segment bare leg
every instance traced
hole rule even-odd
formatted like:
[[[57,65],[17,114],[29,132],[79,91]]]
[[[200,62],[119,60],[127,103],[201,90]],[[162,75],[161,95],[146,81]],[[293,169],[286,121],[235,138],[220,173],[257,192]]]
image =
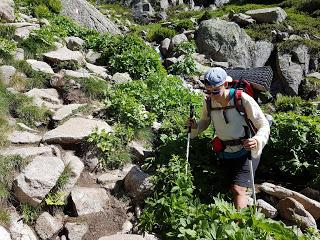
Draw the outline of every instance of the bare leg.
[[[236,207],[238,211],[239,209],[247,207],[247,200],[246,191],[246,187],[244,187],[237,185],[231,185],[231,190],[233,194],[235,207]]]

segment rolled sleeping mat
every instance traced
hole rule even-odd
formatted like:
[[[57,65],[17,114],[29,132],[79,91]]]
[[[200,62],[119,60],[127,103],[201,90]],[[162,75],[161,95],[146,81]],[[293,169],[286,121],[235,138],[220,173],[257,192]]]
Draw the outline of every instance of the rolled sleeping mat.
[[[273,77],[273,72],[271,67],[269,66],[263,66],[265,67],[245,68],[229,68],[225,69],[228,75],[234,79],[235,80],[247,80],[252,86],[254,88],[261,91],[269,91]]]

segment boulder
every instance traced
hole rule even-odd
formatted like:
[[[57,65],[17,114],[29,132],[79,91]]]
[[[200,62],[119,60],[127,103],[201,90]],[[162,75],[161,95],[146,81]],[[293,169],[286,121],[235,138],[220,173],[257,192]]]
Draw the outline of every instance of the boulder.
[[[86,234],[89,229],[89,227],[87,223],[73,223],[69,222],[65,224],[65,227],[67,231],[68,235],[68,239],[73,240],[82,240],[84,235]]]
[[[51,66],[46,63],[46,62],[34,60],[35,59],[30,59],[26,60],[29,65],[30,65],[33,70],[43,72],[43,73],[54,74],[54,72],[51,67]]]
[[[278,79],[282,84],[284,92],[289,95],[298,95],[299,86],[302,81],[304,78],[304,73],[302,68],[300,64],[293,61],[292,56],[292,55],[287,53],[283,54],[282,54],[278,52],[277,55],[276,66],[277,71]]]
[[[82,39],[78,37],[70,36],[72,37],[66,37],[65,40],[68,50],[69,49],[73,51],[77,51],[81,50],[83,46],[85,43],[86,42]]]
[[[310,73],[305,77],[309,77],[316,78],[320,80],[320,73],[318,72],[312,72],[314,73]]]
[[[56,152],[58,151],[55,147],[51,146],[43,146],[41,147],[11,147],[6,149],[2,149],[0,152],[0,155],[5,156],[12,156],[17,155],[23,158],[30,158],[38,156],[56,156],[60,155],[60,152]]]
[[[14,7],[15,5],[13,0],[1,0],[0,3],[0,19],[4,19],[6,21],[13,22],[15,19],[14,11]]]
[[[1,240],[12,240],[9,233],[5,228],[0,225],[0,232]]]
[[[45,59],[47,62],[56,66],[61,65],[65,68],[72,68],[75,66],[82,66],[84,62],[84,57],[80,51],[72,51],[65,47],[63,47],[54,51],[48,52],[44,54],[43,55]]]
[[[86,61],[92,64],[95,64],[97,60],[101,58],[101,53],[94,52],[92,49],[89,49],[89,50],[85,57]]]
[[[145,148],[145,144],[137,141],[133,141],[129,143],[128,146],[133,155],[138,161],[142,161],[149,157],[153,155],[152,149],[147,149]]]
[[[38,240],[38,238],[35,232],[26,224],[21,221],[22,217],[22,216],[19,215],[14,208],[12,209],[10,209],[10,232],[12,239],[13,240]]]
[[[271,8],[266,8],[262,9],[250,10],[244,13],[250,16],[258,22],[256,23],[278,23],[282,22],[286,19],[287,15],[286,13],[282,8],[278,7],[275,7]]]
[[[172,49],[178,45],[184,42],[187,42],[188,40],[188,39],[184,33],[180,33],[182,34],[179,34],[173,37],[170,42],[170,47],[168,48]]]
[[[251,16],[241,13],[236,13],[238,14],[232,14],[234,15],[230,16],[231,20],[238,24],[239,26],[244,27],[252,24],[256,22]]]
[[[19,131],[15,131],[11,133],[10,133],[8,137],[8,139],[11,143],[20,144],[31,144],[38,143],[41,141],[42,137],[38,135],[24,131],[24,132]]]
[[[12,78],[16,72],[16,68],[15,68],[12,66],[2,65],[4,66],[0,66],[0,81],[6,85],[10,85]]]
[[[45,133],[43,137],[43,141],[48,143],[67,144],[75,144],[80,142],[90,135],[96,128],[100,131],[104,129],[107,133],[108,132],[112,131],[111,127],[105,122],[100,120],[81,118],[83,117],[70,118],[67,122],[66,122],[56,128]]]
[[[317,225],[315,220],[309,212],[304,209],[303,205],[294,199],[289,197],[283,199],[278,202],[277,209],[278,209],[281,216],[286,219],[296,223],[299,226],[303,229],[306,229],[310,227],[317,229]]]
[[[288,197],[292,198],[296,200],[304,206],[305,210],[307,210],[317,221],[320,217],[320,203],[303,195],[299,193],[285,188],[280,186],[275,185],[271,183],[264,183],[259,186],[260,191],[266,192],[267,193],[280,199],[283,199]]]
[[[80,108],[84,106],[86,106],[86,104],[67,104],[69,105],[64,105],[59,109],[56,111],[52,118],[55,121],[60,121],[74,113],[74,111],[75,111]]]
[[[126,190],[129,194],[129,195],[133,197],[135,201],[141,201],[151,192],[152,186],[149,175],[141,170],[138,166],[133,166],[126,176],[124,180],[124,185]]]
[[[99,32],[108,32],[112,34],[119,34],[121,33],[117,26],[96,9],[94,6],[87,1],[83,0],[65,0],[61,1],[62,5],[62,9],[61,14],[69,17],[76,21],[78,24],[82,25],[91,29],[97,30]]]
[[[129,74],[127,73],[116,73],[112,76],[111,81],[114,82],[116,84],[121,84],[126,83],[132,80]]]
[[[224,5],[225,4],[229,3],[231,1],[229,0],[214,0],[213,2],[216,7],[220,7]]]
[[[18,200],[23,203],[27,203],[33,206],[40,204],[45,197],[55,185],[60,175],[63,171],[65,167],[64,163],[60,158],[56,157],[52,157],[38,156],[33,159],[19,175],[15,178],[14,183],[14,193]]]
[[[65,77],[78,78],[89,78],[91,75],[87,70],[82,68],[83,69],[79,69],[76,71],[70,70],[66,70],[64,69],[59,72],[59,74]]]
[[[313,189],[309,187],[306,188],[299,192],[302,194],[309,198],[310,198],[316,201],[320,202],[320,191],[315,189]]]
[[[63,227],[63,223],[61,218],[54,217],[49,214],[48,212],[43,212],[38,218],[35,225],[36,232],[37,232],[41,239],[45,240],[48,239],[55,239],[52,237],[55,237]]]
[[[24,94],[30,97],[33,97],[33,102],[36,106],[40,107],[44,106],[50,109],[56,110],[62,107],[62,102],[59,98],[59,95],[56,89],[51,88],[49,89],[42,89],[34,88]]]
[[[133,5],[132,9],[133,11],[133,16],[137,19],[148,20],[151,16],[151,18],[155,16],[155,12],[152,6],[149,2],[148,0],[141,0],[139,1]]]
[[[94,65],[90,63],[86,63],[86,67],[92,72],[99,77],[103,78],[104,79],[111,79],[111,76],[107,73],[107,69],[105,67]]]
[[[22,40],[28,38],[28,37],[32,30],[40,29],[40,25],[39,24],[24,22],[20,22],[22,23],[9,23],[4,25],[11,26],[12,26],[16,28],[15,32],[14,37],[16,40]]]
[[[277,209],[272,206],[272,205],[261,199],[258,199],[257,202],[257,208],[261,210],[261,212],[265,214],[266,217],[271,218],[272,218],[272,219],[276,217],[278,213]]]
[[[84,165],[80,158],[74,155],[75,154],[71,151],[66,151],[63,160],[66,166],[68,166],[71,170],[71,175],[68,181],[62,190],[67,193],[65,195],[67,196],[71,190],[75,185],[81,174],[84,168]]]
[[[14,53],[13,56],[14,60],[19,61],[24,60],[24,49],[22,48],[17,48]]]
[[[145,234],[144,236],[135,234],[114,234],[116,235],[112,235],[99,238],[98,240],[158,240],[158,238],[153,235],[149,234]]]
[[[199,53],[203,53],[209,57],[214,61],[223,62],[229,62],[230,67],[242,67],[247,68],[255,66],[255,67],[259,67],[263,66],[269,58],[273,47],[271,43],[263,42],[259,42],[255,43],[246,33],[246,32],[235,23],[217,19],[211,19],[209,20],[202,21],[196,34],[196,42]]]
[[[164,57],[167,57],[168,55],[168,53],[170,45],[171,40],[169,38],[165,38],[161,43],[159,49],[161,53]]]
[[[110,189],[113,190],[118,182],[123,180],[125,178],[120,170],[109,170],[101,175],[97,178],[97,182],[98,184],[102,184],[104,188]]]
[[[71,194],[71,200],[74,206],[74,209],[77,216],[80,216],[93,213],[97,213],[103,211],[105,205],[109,198],[105,190],[101,188],[100,188],[75,187],[77,188],[72,189]]]

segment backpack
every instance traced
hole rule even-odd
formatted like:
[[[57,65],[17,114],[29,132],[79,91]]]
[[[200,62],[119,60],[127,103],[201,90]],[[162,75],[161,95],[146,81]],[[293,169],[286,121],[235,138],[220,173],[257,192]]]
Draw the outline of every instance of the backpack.
[[[223,110],[223,115],[227,124],[229,121],[226,116],[226,110],[236,108],[240,115],[244,117],[246,123],[249,128],[251,136],[253,136],[257,131],[252,122],[247,116],[245,109],[242,102],[242,93],[245,92],[256,100],[257,96],[253,88],[249,82],[245,80],[233,80],[229,85],[230,88],[234,88],[235,92],[233,97],[234,101],[234,105],[232,106],[220,107],[216,108],[212,108],[211,103],[211,97],[209,96],[206,97],[206,103],[208,115],[209,118],[211,118],[211,111],[218,110]]]

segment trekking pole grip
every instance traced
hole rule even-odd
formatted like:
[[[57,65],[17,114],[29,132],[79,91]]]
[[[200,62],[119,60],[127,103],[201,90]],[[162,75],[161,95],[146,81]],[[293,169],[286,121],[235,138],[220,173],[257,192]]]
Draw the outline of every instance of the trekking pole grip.
[[[190,116],[189,114],[190,118],[191,120],[194,116],[194,106],[192,105],[190,105]],[[189,133],[191,133],[191,126],[189,126],[188,134]]]

